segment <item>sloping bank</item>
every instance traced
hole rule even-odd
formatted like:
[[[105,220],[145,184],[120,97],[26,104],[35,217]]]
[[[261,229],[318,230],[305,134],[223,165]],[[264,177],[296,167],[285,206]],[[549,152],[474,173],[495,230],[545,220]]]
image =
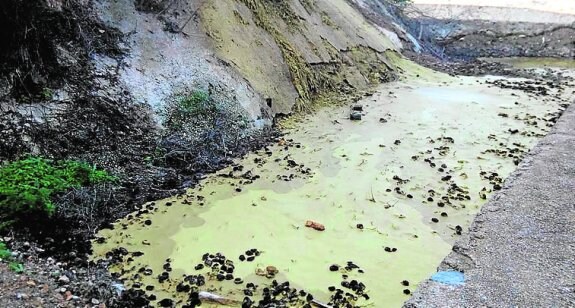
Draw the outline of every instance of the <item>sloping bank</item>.
[[[359,99],[373,85],[394,79],[394,67],[389,63],[385,51],[401,51],[402,41],[393,32],[376,28],[346,1],[297,1],[247,0],[204,1],[124,0],[118,1],[70,2],[37,0],[29,2],[14,0],[1,7],[5,16],[2,37],[11,43],[1,49],[6,59],[1,68],[2,83],[0,125],[3,137],[0,143],[0,162],[15,161],[29,154],[57,160],[71,159],[84,161],[110,171],[120,179],[117,186],[66,194],[57,204],[72,205],[92,194],[99,210],[91,218],[71,216],[56,209],[57,220],[79,238],[90,237],[89,231],[126,214],[134,205],[175,194],[179,190],[193,185],[207,173],[215,171],[230,163],[231,159],[263,145],[274,134],[270,131],[275,115],[307,110],[319,103],[332,103]],[[64,251],[70,248],[69,234],[54,236],[64,238]],[[89,248],[74,244],[83,253]]]

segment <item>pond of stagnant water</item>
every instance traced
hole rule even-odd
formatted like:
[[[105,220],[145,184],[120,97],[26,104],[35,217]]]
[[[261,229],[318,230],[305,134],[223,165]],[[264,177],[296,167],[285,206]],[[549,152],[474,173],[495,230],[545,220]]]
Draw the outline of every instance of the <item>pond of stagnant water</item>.
[[[492,77],[456,77],[434,72],[406,62],[407,68],[399,81],[381,85],[374,94],[358,102],[363,108],[362,121],[349,121],[350,106],[324,108],[309,116],[289,119],[285,136],[274,145],[238,160],[235,165],[210,176],[197,187],[180,196],[143,205],[150,213],[141,212],[116,223],[114,229],[100,231],[100,244],[94,244],[94,257],[101,258],[113,248],[123,247],[129,252],[120,263],[111,267],[111,271],[120,273],[127,286],[135,285],[160,299],[170,298],[182,305],[199,284],[198,290],[220,296],[204,302],[202,306],[220,305],[241,306],[246,294],[254,293],[253,301],[261,299],[265,287],[274,289],[273,281],[290,283],[290,289],[305,290],[295,307],[304,306],[309,292],[315,302],[327,304],[342,296],[354,306],[400,307],[421,281],[429,277],[472,221],[474,216],[537,141],[550,130],[558,112],[573,95],[572,89],[544,83],[547,94],[504,88],[496,85],[529,85],[525,79]],[[306,226],[307,220],[322,224],[326,230],[320,231]],[[209,266],[219,262],[226,264],[221,273]]]

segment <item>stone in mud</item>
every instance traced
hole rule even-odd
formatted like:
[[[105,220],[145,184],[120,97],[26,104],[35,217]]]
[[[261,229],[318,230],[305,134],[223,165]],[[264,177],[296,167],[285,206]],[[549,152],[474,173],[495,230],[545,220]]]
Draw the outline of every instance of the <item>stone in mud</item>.
[[[272,276],[277,274],[278,272],[279,274],[279,270],[274,266],[267,266],[266,269],[267,274],[272,275]]]
[[[176,287],[176,291],[182,293],[186,293],[190,292],[191,288],[190,286],[183,283],[179,283]]]
[[[325,226],[323,224],[309,220],[307,220],[305,226],[311,228],[312,228],[318,231],[323,231],[325,230]]]
[[[174,305],[174,303],[172,299],[169,299],[165,298],[158,302],[158,305],[161,307],[173,307]]]
[[[354,111],[350,113],[350,120],[354,121],[358,121],[362,119],[362,114],[360,112]]]
[[[363,105],[359,104],[356,104],[352,106],[352,110],[355,111],[363,111]]]
[[[461,226],[457,225],[455,228],[456,233],[457,235],[461,235],[463,230]]]
[[[242,308],[248,308],[252,307],[253,303],[254,304],[252,300],[248,297],[245,297],[242,303]]]
[[[58,282],[61,284],[66,284],[70,283],[70,279],[65,275],[63,275],[58,278]]]

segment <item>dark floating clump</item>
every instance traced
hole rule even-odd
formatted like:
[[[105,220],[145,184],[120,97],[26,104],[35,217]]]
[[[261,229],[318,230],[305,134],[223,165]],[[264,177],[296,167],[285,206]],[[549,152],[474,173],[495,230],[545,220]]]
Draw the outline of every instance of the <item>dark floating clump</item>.
[[[396,252],[397,250],[397,248],[393,247],[394,248],[390,247],[384,247],[384,251],[389,252]]]
[[[456,225],[455,228],[455,230],[457,235],[461,235],[463,230],[461,226],[460,225]]]

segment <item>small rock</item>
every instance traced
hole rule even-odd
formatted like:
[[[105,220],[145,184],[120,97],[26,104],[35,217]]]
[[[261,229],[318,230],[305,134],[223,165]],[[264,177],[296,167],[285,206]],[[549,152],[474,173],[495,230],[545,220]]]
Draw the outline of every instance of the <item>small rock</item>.
[[[29,297],[30,296],[24,293],[17,293],[16,295],[17,299],[22,300],[27,300]]]
[[[279,273],[279,270],[274,266],[267,266],[266,269],[267,273],[271,275],[275,275],[275,274]]]
[[[65,275],[63,275],[58,278],[58,282],[61,284],[66,284],[70,283],[70,279]]]
[[[172,307],[173,305],[173,300],[169,299],[165,298],[167,299],[164,299],[158,302],[159,306],[162,307]]]
[[[356,104],[352,106],[352,110],[355,111],[363,111],[363,106],[360,104]]]
[[[91,303],[94,305],[99,305],[100,303],[98,299],[93,298],[92,300],[91,298]]]
[[[362,114],[359,112],[353,111],[355,112],[350,113],[350,120],[354,121],[358,121],[362,119]]]
[[[325,226],[323,224],[309,220],[305,223],[306,228],[307,227],[312,228],[318,231],[323,231],[325,230]]]
[[[27,286],[33,287],[37,285],[36,284],[33,280],[30,280],[26,282]]]

